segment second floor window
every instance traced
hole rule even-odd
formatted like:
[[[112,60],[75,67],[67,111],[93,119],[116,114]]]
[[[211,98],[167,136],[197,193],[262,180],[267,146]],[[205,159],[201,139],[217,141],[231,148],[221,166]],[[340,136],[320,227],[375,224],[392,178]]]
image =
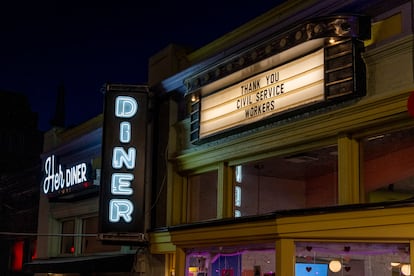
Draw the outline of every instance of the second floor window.
[[[330,146],[303,153],[282,157],[276,157],[240,165],[234,167],[234,174],[235,200],[234,204],[235,212],[235,217],[242,216],[259,215],[280,210],[300,209],[318,207],[332,206],[337,204],[337,146]]]
[[[217,182],[218,176],[217,171],[210,172],[189,176],[188,181],[188,214],[187,212],[189,222],[203,221],[204,220],[215,219],[217,216]]]

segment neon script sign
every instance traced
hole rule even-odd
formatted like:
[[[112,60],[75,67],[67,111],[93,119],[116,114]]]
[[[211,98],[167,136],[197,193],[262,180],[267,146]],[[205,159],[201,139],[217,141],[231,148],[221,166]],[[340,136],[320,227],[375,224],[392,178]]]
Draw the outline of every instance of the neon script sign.
[[[42,185],[42,190],[44,194],[49,196],[53,195],[62,194],[75,190],[86,187],[90,185],[90,172],[88,165],[85,163],[80,163],[76,165],[70,167],[66,167],[61,164],[57,163],[55,155],[50,155],[52,156],[47,157],[44,164],[44,172],[45,174]]]
[[[132,221],[132,214],[134,210],[134,205],[132,201],[127,198],[115,198],[119,195],[129,196],[133,194],[133,191],[131,183],[134,179],[134,175],[129,172],[121,172],[117,173],[113,173],[111,179],[111,194],[114,198],[109,201],[109,222],[119,222],[121,219],[128,223]],[[131,170],[135,169],[136,154],[136,150],[134,147],[130,147],[126,150],[121,146],[117,146],[113,148],[112,161],[112,169],[116,170],[124,168]],[[125,96],[118,96],[115,101],[115,117],[124,119],[128,119],[134,116],[138,109],[138,104],[134,98]],[[121,121],[119,128],[119,143],[131,143],[131,123],[128,121]]]

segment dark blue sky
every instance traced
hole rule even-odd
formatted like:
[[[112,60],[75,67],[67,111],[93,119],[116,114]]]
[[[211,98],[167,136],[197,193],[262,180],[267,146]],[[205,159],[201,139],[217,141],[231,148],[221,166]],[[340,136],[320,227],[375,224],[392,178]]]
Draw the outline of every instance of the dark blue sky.
[[[54,112],[58,85],[63,81],[66,91],[66,125],[76,125],[101,113],[103,106],[103,96],[100,88],[107,82],[119,82],[133,84],[146,83],[148,58],[171,43],[188,45],[198,48],[214,40],[274,7],[281,0],[257,0],[253,2],[213,0],[200,2],[176,1],[155,0],[145,4],[142,0],[105,2],[87,1],[80,3],[73,1],[48,1],[4,1],[0,5],[1,14],[0,19],[0,90],[27,94],[33,110],[39,114],[39,128],[44,131],[50,128],[49,122]]]

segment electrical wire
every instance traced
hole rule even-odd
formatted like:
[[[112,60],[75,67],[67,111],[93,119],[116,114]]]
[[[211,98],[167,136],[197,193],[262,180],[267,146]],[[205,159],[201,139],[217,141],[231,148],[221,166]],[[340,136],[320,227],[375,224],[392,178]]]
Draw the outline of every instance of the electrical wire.
[[[22,236],[29,236],[27,237],[34,236],[50,236],[69,237],[91,237],[98,236],[98,233],[94,234],[78,233],[73,233],[67,234],[59,233],[53,234],[55,233],[33,233],[15,232],[0,232],[0,238],[3,236],[9,237],[13,237],[17,236],[21,237]]]

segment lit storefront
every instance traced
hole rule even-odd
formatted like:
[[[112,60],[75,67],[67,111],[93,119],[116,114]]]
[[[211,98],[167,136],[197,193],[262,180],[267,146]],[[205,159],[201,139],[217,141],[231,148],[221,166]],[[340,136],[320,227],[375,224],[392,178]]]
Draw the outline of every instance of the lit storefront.
[[[158,140],[161,166],[165,166],[166,173],[155,176],[156,199],[164,200],[152,209],[153,221],[149,236],[151,253],[165,255],[165,275],[207,276],[218,275],[257,276],[268,275],[411,275],[410,268],[413,261],[414,193],[414,158],[411,152],[414,148],[414,122],[411,114],[411,94],[414,89],[413,68],[412,1],[403,1],[393,4],[383,1],[356,2],[324,1],[289,1],[262,17],[247,24],[225,38],[186,56],[194,65],[160,81],[163,89],[172,95],[169,103],[158,103],[169,107],[169,112],[159,108],[160,116],[170,116],[168,142],[160,129]],[[186,116],[182,115],[184,101],[187,105]],[[153,63],[154,70],[162,65]]]
[[[124,246],[117,244],[105,244],[98,240],[98,223],[100,179],[101,173],[102,116],[98,116],[76,127],[69,129],[53,128],[45,134],[45,140],[44,151],[42,155],[42,171],[41,192],[39,204],[38,231],[36,256],[31,262],[24,264],[24,271],[39,274],[37,275],[68,274],[77,275],[86,273],[98,275],[110,273],[123,273],[127,275],[133,271],[136,250],[129,246]]]
[[[75,129],[59,133],[50,132],[46,140],[50,142],[42,157],[44,176],[40,203],[37,259],[27,265],[30,271],[38,273],[69,273],[202,276],[343,275],[411,275],[411,265],[414,261],[414,119],[414,89],[412,1],[301,1],[291,0],[199,50],[187,54],[174,45],[150,59],[149,86],[107,85],[105,113]]]

